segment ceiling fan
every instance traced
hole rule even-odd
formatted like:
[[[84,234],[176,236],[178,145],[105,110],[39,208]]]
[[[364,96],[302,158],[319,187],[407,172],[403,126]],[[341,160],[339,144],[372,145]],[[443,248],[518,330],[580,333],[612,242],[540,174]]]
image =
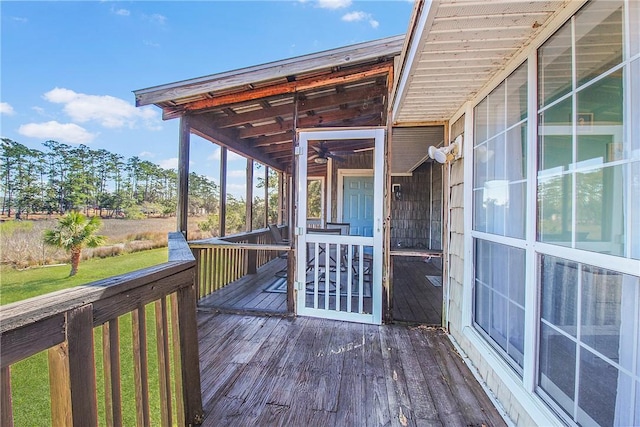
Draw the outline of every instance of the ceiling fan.
[[[319,146],[310,145],[311,149],[317,152],[308,158],[318,164],[326,164],[329,158],[341,162],[345,161],[346,159],[337,155],[328,149],[324,144],[325,141],[320,141]]]

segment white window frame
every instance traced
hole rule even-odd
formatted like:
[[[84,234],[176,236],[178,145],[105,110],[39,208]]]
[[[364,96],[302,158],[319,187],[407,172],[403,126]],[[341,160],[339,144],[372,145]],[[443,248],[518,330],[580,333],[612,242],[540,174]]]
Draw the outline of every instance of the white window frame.
[[[617,272],[638,276],[639,261],[632,259],[555,245],[536,241],[537,213],[537,177],[538,93],[537,56],[539,47],[574,15],[587,1],[569,3],[528,47],[517,53],[504,70],[496,75],[478,94],[453,115],[449,123],[454,123],[460,116],[465,115],[465,140],[470,142],[463,147],[465,161],[463,173],[464,179],[464,280],[462,296],[460,326],[464,336],[488,365],[498,379],[509,389],[511,396],[519,402],[538,425],[554,425],[559,423],[559,417],[543,399],[536,394],[537,382],[537,359],[539,322],[538,267],[538,254],[550,255],[611,270],[612,264]],[[528,69],[527,158],[527,198],[525,240],[511,238],[473,231],[473,174],[474,108],[525,61],[528,61]],[[503,357],[502,353],[489,343],[473,325],[473,307],[475,274],[474,243],[475,237],[525,249],[525,331],[523,373],[521,378]],[[626,54],[622,63],[630,69],[631,64],[639,55],[630,58],[628,40],[630,36],[629,15],[625,13],[626,24],[624,28]],[[624,132],[630,132],[629,117],[625,116]],[[630,100],[625,96],[624,112],[630,111]],[[629,0],[625,0],[625,11],[629,10]],[[626,89],[630,84],[628,76],[624,83]]]

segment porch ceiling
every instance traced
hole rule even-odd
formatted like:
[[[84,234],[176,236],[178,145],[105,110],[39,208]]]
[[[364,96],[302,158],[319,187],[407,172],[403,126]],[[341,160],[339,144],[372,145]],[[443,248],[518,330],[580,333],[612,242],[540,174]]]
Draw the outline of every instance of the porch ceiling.
[[[137,106],[154,104],[163,110],[163,119],[185,116],[191,128],[191,132],[240,154],[282,171],[290,171],[293,157],[292,143],[295,128],[372,126],[385,125],[387,121],[389,80],[395,57],[400,55],[404,37],[398,36],[319,53],[166,85],[134,91]],[[344,141],[324,148],[335,153],[369,148],[358,141]],[[327,166],[316,164],[312,159],[318,155],[312,150],[309,156],[310,173],[318,173]]]
[[[394,100],[393,123],[397,125],[444,121],[450,119],[461,106],[476,95],[494,75],[503,70],[508,61],[533,40],[554,16],[572,0],[540,1],[506,0],[476,1],[443,0],[422,3],[415,9],[408,35],[409,40],[402,57],[403,66]]]

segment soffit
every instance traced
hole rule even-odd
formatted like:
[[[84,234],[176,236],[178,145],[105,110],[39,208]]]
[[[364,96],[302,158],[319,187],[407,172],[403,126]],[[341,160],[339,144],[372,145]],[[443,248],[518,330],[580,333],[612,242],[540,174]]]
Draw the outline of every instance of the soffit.
[[[502,71],[511,59],[534,39],[559,10],[565,7],[568,1],[520,1],[506,0],[476,1],[443,0],[433,2],[428,10],[418,9],[416,13],[423,14],[423,27],[419,26],[419,18],[411,34],[412,39],[405,49],[404,56],[415,44],[413,61],[406,60],[402,73],[406,83],[400,85],[396,98],[394,114],[394,124],[447,121],[464,103],[474,97],[494,75]]]

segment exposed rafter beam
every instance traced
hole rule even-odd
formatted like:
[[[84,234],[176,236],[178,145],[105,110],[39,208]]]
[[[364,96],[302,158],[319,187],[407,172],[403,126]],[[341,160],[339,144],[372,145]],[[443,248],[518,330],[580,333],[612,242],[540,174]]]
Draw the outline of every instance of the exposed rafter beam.
[[[362,108],[355,108],[333,111],[312,116],[303,117],[298,120],[298,128],[328,126],[326,125],[338,124],[342,121],[349,120],[355,120],[360,117],[378,116],[378,118],[384,109],[382,105],[376,105],[372,108],[362,111]],[[292,130],[293,121],[287,121],[281,124],[278,123],[250,128],[240,129],[237,136],[242,139],[271,134],[279,133]]]
[[[217,144],[224,146],[233,151],[262,163],[275,169],[281,171],[285,169],[283,165],[256,148],[245,143],[234,137],[229,133],[215,128],[211,126],[210,122],[203,117],[197,116],[190,116],[189,121],[192,133]]]

